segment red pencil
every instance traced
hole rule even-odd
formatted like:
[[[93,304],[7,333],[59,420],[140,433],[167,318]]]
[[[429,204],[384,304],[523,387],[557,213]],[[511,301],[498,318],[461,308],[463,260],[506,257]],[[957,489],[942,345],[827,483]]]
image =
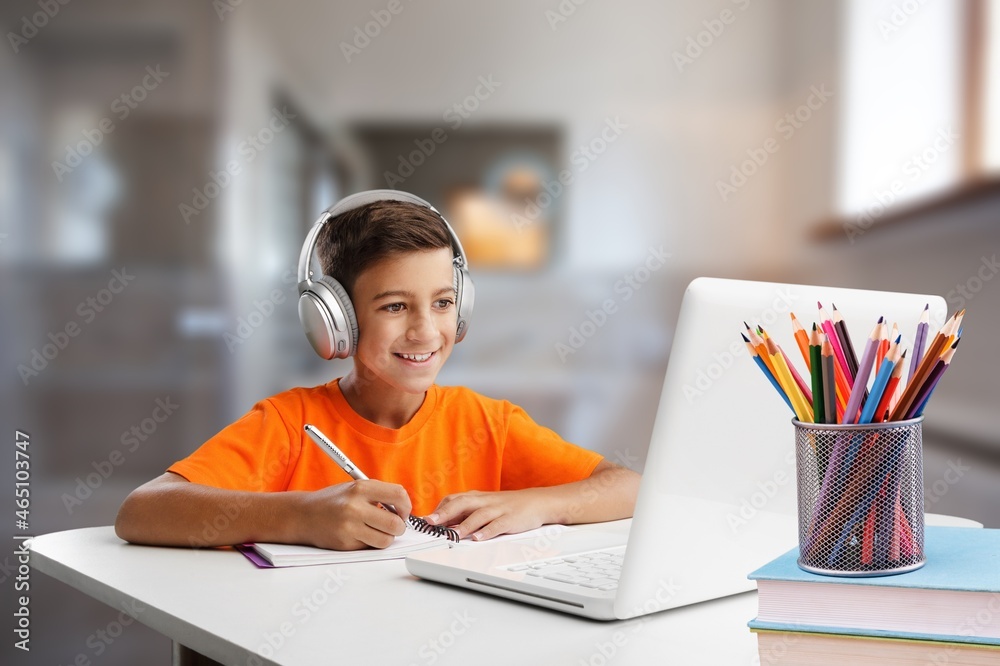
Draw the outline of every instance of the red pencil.
[[[883,392],[875,412],[876,416],[873,422],[878,422],[883,421],[885,415],[888,410],[895,391],[901,379],[902,371],[906,354],[906,350],[904,350],[899,361],[893,370],[888,383]]]

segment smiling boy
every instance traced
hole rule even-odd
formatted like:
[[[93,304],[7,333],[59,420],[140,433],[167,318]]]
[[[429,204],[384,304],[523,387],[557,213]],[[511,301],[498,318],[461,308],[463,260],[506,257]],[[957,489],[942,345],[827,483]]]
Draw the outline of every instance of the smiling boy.
[[[323,356],[352,355],[354,366],[345,376],[318,387],[292,389],[265,400],[165,473],[133,491],[120,508],[115,530],[122,539],[145,544],[214,546],[259,541],[309,544],[332,549],[383,548],[404,531],[408,514],[425,515],[432,524],[455,526],[461,536],[480,540],[554,523],[598,522],[631,516],[640,476],[575,445],[533,422],[520,407],[457,387],[442,387],[433,383],[456,343],[464,334],[470,303],[461,303],[464,254],[449,225],[425,202],[405,193],[383,190],[357,194],[334,206],[314,235],[324,274],[333,279],[349,329],[331,346],[309,331],[310,340]],[[310,422],[329,436],[372,480],[352,481],[302,430]],[[400,516],[381,508],[393,504]]]

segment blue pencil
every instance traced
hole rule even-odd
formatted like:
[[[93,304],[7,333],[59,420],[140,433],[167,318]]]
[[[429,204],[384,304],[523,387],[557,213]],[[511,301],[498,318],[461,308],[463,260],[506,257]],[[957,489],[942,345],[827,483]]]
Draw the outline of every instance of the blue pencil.
[[[742,332],[741,335],[752,357],[757,364],[788,406],[794,412],[791,402],[767,366],[756,351],[749,339]]]
[[[897,337],[879,368],[868,398],[865,402],[858,423],[863,424],[871,423],[875,415],[878,404],[896,365],[899,361],[900,352],[899,343],[901,337]]]

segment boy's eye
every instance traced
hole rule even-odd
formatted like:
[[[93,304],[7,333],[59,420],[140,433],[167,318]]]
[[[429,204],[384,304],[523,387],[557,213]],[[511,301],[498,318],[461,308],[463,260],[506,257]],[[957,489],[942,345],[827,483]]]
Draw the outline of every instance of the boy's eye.
[[[453,300],[450,298],[445,298],[437,301],[437,306],[441,309],[446,309],[452,305],[453,305]]]
[[[391,313],[396,313],[401,312],[404,307],[403,303],[393,303],[386,305],[383,309]]]

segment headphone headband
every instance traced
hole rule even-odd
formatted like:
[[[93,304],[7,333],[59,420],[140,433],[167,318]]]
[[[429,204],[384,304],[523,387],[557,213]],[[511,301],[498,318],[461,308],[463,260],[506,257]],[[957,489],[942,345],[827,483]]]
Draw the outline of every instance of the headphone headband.
[[[319,235],[326,224],[342,214],[379,201],[397,201],[414,204],[432,210],[444,224],[451,240],[456,298],[457,324],[455,342],[460,342],[465,336],[474,303],[475,289],[468,271],[468,261],[458,236],[444,217],[428,202],[414,195],[396,190],[382,189],[361,192],[345,197],[323,212],[308,233],[300,254],[298,269],[299,315],[307,337],[316,352],[325,359],[344,358],[352,355],[357,347],[358,327],[354,309],[346,289],[333,278],[322,274],[314,277],[311,268],[312,258]]]
[[[298,283],[312,279],[310,268],[311,261],[319,235],[326,223],[340,215],[378,201],[399,201],[418,205],[430,209],[444,222],[450,237],[455,256],[454,261],[457,268],[468,269],[467,257],[456,233],[441,213],[428,202],[421,198],[406,192],[388,189],[361,191],[343,198],[322,213],[308,234],[300,255],[298,270]]]

